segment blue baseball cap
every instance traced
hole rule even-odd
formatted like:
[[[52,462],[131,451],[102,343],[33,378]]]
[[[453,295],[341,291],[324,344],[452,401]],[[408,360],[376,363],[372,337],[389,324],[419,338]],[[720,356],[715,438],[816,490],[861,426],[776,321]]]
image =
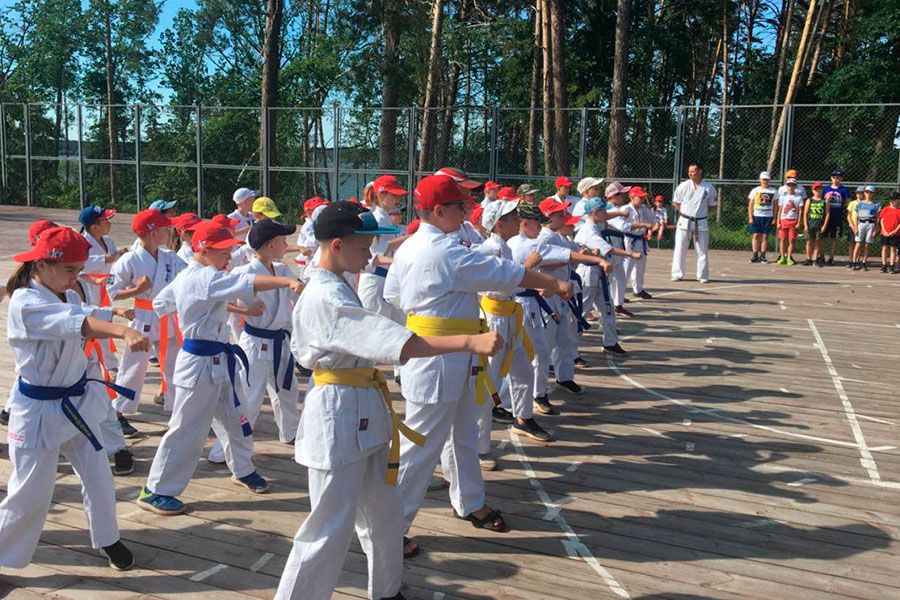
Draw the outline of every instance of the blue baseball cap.
[[[607,210],[607,204],[604,199],[598,197],[596,198],[592,198],[587,201],[584,206],[585,214],[589,214],[595,211],[600,210]]]
[[[169,210],[175,207],[176,201],[173,200],[157,199],[150,204],[149,208],[154,209],[161,211]]]
[[[865,192],[869,192],[874,193],[876,192],[876,186],[872,185],[866,185],[864,189]]]
[[[105,219],[109,220],[117,214],[117,210],[110,208],[105,209],[98,205],[89,205],[82,209],[79,214],[78,219],[82,226],[85,228],[92,226],[98,219]]]
[[[317,240],[327,240],[344,237],[354,234],[376,235],[389,234],[400,234],[400,229],[393,226],[380,226],[373,213],[366,208],[353,202],[341,201],[325,206],[314,222],[314,235]]]
[[[830,175],[834,177],[842,177],[844,176],[844,172],[839,169],[835,169],[831,171]]]

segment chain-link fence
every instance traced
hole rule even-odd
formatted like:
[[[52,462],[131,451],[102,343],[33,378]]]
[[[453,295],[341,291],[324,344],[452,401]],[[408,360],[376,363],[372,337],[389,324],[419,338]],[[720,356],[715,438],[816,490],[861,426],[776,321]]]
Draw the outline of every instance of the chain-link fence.
[[[192,208],[204,216],[232,210],[231,192],[238,187],[258,188],[274,198],[290,219],[299,221],[303,199],[314,195],[343,199],[360,196],[366,183],[381,173],[394,173],[406,186],[442,166],[456,166],[475,176],[514,186],[529,181],[551,195],[553,179],[561,173],[574,178],[607,174],[611,111],[607,109],[569,109],[561,112],[497,107],[403,108],[388,109],[343,107],[283,108],[186,106],[54,104],[0,104],[0,203],[74,209],[91,202],[111,204],[124,211],[136,211],[158,197],[177,200],[182,209]],[[776,187],[789,167],[797,169],[802,183],[826,179],[833,168],[843,169],[847,187],[871,183],[882,189],[900,187],[900,104],[876,105],[705,106],[619,109],[621,137],[614,179],[664,195],[667,205],[689,162],[702,162],[706,178],[720,190],[721,204],[711,220],[713,245],[724,248],[747,248],[747,194],[757,183],[757,173],[769,169]],[[776,127],[783,113],[784,127]]]

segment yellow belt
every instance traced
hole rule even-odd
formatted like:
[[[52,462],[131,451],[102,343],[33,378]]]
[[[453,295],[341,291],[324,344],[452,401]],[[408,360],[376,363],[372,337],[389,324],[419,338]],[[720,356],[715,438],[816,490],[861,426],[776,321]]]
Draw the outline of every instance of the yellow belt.
[[[425,336],[475,335],[489,331],[485,321],[480,319],[444,318],[411,314],[407,314],[406,327],[418,335]],[[488,357],[483,355],[478,355],[479,364],[476,368],[476,378],[475,400],[477,404],[482,405],[485,400],[485,393],[490,395],[495,405],[499,405],[500,399],[488,371]]]
[[[510,351],[507,352],[499,372],[500,378],[505,378],[509,373],[516,341],[521,334],[523,346],[530,361],[534,361],[534,350],[530,339],[523,326],[524,310],[521,304],[513,300],[500,300],[486,296],[482,296],[480,306],[485,313],[502,317],[512,317],[515,323],[514,339],[510,341]]]
[[[330,370],[315,368],[313,375],[315,385],[341,385],[362,388],[378,388],[392,420],[392,430],[389,457],[385,481],[389,485],[397,485],[400,457],[400,433],[418,446],[424,445],[426,437],[408,427],[395,412],[391,402],[386,380],[381,372],[374,368],[357,368]]]

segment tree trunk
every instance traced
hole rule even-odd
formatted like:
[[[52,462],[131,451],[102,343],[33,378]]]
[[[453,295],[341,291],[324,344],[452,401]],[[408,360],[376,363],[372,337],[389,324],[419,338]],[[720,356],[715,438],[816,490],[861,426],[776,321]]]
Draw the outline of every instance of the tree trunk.
[[[425,171],[430,163],[434,134],[434,112],[433,107],[440,73],[441,53],[441,41],[443,18],[443,0],[433,0],[432,7],[432,25],[429,58],[423,107],[420,154],[418,167],[420,171]]]
[[[792,21],[794,6],[794,0],[788,0],[780,45],[773,103],[770,124],[769,143],[772,145],[778,116],[778,101],[780,97],[782,83],[786,61],[787,49],[789,42],[792,29]]]
[[[718,176],[720,180],[724,178],[724,163],[726,143],[727,115],[728,99],[729,101],[728,71],[729,67],[728,60],[728,32],[727,21],[728,17],[727,12],[723,12],[723,31],[722,35],[723,45],[722,80],[722,96],[720,120],[720,133],[719,166]]]
[[[624,129],[626,93],[626,72],[628,52],[629,0],[617,0],[617,13],[615,33],[615,42],[612,91],[610,106],[609,131],[609,140],[607,160],[606,176],[610,178],[617,176],[620,166],[620,148],[624,139]]]
[[[379,169],[393,169],[396,163],[395,159],[398,113],[397,106],[399,98],[399,68],[398,53],[400,44],[401,30],[398,21],[399,17],[397,4],[398,0],[384,0],[382,25],[384,33],[384,53],[381,70],[382,90],[382,99],[380,119],[379,146]]]
[[[278,75],[280,64],[280,34],[285,0],[267,0],[265,30],[262,52],[261,113],[260,126],[260,187],[267,196],[276,195],[274,175],[267,172],[267,167],[276,164],[275,156],[276,148],[276,123],[277,111],[267,110],[278,105]],[[268,162],[266,158],[266,148],[268,148]]]
[[[845,46],[847,41],[848,23],[850,18],[851,8],[851,0],[844,0],[843,7],[843,16],[836,55],[836,68],[842,67],[845,55]]]
[[[820,0],[821,4],[819,6],[815,16],[808,41],[801,62],[802,69],[800,75],[800,79],[798,83],[799,90],[803,88],[805,84],[804,76],[807,64],[809,64],[820,23],[823,17],[826,0]]]
[[[808,88],[811,85],[815,75],[823,44],[828,32],[831,14],[830,0],[824,0],[820,15],[824,12],[822,27],[817,39],[812,59],[810,64],[809,73],[805,84]]]
[[[568,106],[566,84],[565,45],[565,0],[550,0],[551,12],[551,33],[553,69],[552,77],[553,83],[555,118],[555,131],[556,137],[555,150],[556,160],[555,164],[558,174],[568,174],[570,161],[569,150]]]
[[[446,88],[442,105],[444,108],[443,117],[440,130],[441,134],[440,151],[440,156],[448,156],[454,133],[454,111],[449,109],[456,105],[459,92],[459,86],[463,63],[468,64],[471,58],[470,54],[471,48],[467,41],[463,46],[463,57],[453,61],[450,71],[450,75],[446,83]],[[469,22],[470,0],[462,0],[457,17],[458,24],[465,27]]]
[[[538,108],[540,90],[541,64],[541,0],[535,0],[532,72],[530,95],[530,104],[528,124],[528,138],[526,144],[526,173],[533,176],[537,169]]]
[[[118,158],[116,138],[116,115],[114,106],[115,102],[115,66],[113,61],[112,40],[111,9],[109,0],[103,3],[104,13],[104,53],[106,73],[107,108],[107,119],[109,150],[109,156],[110,204],[116,204],[116,167],[114,163]]]
[[[803,29],[797,51],[788,88],[785,95],[784,104],[786,108],[792,101],[800,75],[803,69],[802,61],[805,51],[815,12],[817,0],[811,0],[808,8]],[[782,110],[781,114],[773,141],[767,165],[769,172],[773,169],[775,160],[781,145],[781,136],[785,125],[787,110]]]
[[[550,22],[550,0],[541,0],[541,23],[542,33],[541,37],[543,74],[542,82],[543,122],[544,170],[548,176],[555,170],[555,139],[551,111],[553,106],[552,83],[552,70]]]

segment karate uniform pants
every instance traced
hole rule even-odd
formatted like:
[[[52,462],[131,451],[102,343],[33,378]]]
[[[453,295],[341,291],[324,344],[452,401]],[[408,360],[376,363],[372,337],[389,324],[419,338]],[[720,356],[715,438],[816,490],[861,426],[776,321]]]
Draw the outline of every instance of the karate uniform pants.
[[[536,300],[532,298],[522,298],[517,300],[523,305],[524,313],[523,323],[534,348],[535,358],[532,362],[533,374],[533,394],[535,398],[541,397],[547,393],[551,350],[547,336],[547,327],[544,321],[553,321],[549,315],[542,315],[540,308]]]
[[[368,562],[368,597],[377,599],[395,596],[400,590],[403,566],[402,500],[399,487],[386,485],[385,476],[389,455],[389,449],[385,446],[361,460],[328,470],[308,468],[308,483],[311,511],[298,530],[275,596],[276,600],[329,600],[332,596],[349,548],[354,527]]]
[[[247,476],[256,470],[252,462],[253,445],[251,436],[244,437],[240,421],[245,418],[240,407],[234,407],[230,380],[219,383],[212,382],[207,376],[193,388],[175,387],[175,399],[168,430],[161,441],[153,461],[146,486],[154,493],[176,497],[183,492],[195,471],[211,426],[217,438],[222,441],[227,465],[236,478]]]
[[[137,414],[142,391],[148,369],[150,352],[133,352],[125,347],[116,380],[116,384],[135,391],[134,401],[119,395],[113,403],[116,411],[125,415]],[[175,336],[168,339],[168,346],[165,365],[160,365],[160,369],[164,369],[166,381],[170,383],[164,395],[164,409],[168,412],[172,412],[175,396],[174,386],[170,384],[174,375],[175,363],[179,348]],[[157,357],[161,356],[160,351],[160,341],[153,341],[153,352]]]
[[[291,442],[296,437],[300,418],[297,403],[299,395],[299,385],[296,374],[290,391],[280,387],[288,361],[290,349],[286,343],[282,353],[282,364],[279,370],[279,389],[276,391],[273,367],[274,358],[262,358],[245,348],[250,365],[250,386],[246,386],[246,376],[241,365],[236,376],[241,383],[240,389],[241,410],[254,428],[266,394],[267,393],[273,408],[273,414],[279,433],[279,440],[283,443]],[[211,461],[222,462],[225,458],[224,451],[221,443],[217,437],[208,456]]]
[[[82,484],[83,502],[93,548],[102,548],[113,544],[120,539],[116,518],[115,486],[106,453],[95,449],[84,435],[79,433],[58,447],[26,449],[9,444],[9,459],[14,469],[8,483],[7,496],[0,505],[0,567],[23,568],[30,563],[38,543],[51,503],[56,480],[60,452],[68,459]]]
[[[404,326],[406,321],[404,313],[396,307],[385,300],[383,295],[386,278],[370,273],[360,273],[356,289],[362,305],[365,309],[390,319]],[[399,369],[396,364],[393,369],[395,377],[399,375]]]
[[[112,401],[108,405],[108,409],[106,417],[99,425],[99,431],[96,432],[107,454],[112,455],[121,450],[127,448],[127,444],[124,437],[121,427],[118,422],[116,411],[113,406]],[[104,392],[104,398],[108,398]]]
[[[614,306],[623,306],[626,289],[626,271],[623,257],[619,256],[611,256],[610,260],[613,264],[613,270],[608,276],[609,283],[612,299]]]
[[[577,325],[574,315],[565,301],[561,300],[558,296],[546,299],[560,318],[559,325],[551,318],[547,319],[546,336],[551,349],[550,360],[554,367],[557,381],[572,381],[574,377],[574,362],[578,355],[577,342]]]
[[[110,346],[112,339],[99,339],[101,352],[103,356],[105,367],[110,371],[116,371],[119,367],[119,362],[116,353],[111,350]]]
[[[625,257],[624,264],[626,275],[626,280],[630,282],[634,294],[638,294],[644,290],[644,280],[647,258],[647,254],[644,254],[642,259],[634,259],[630,257]],[[644,242],[626,237],[626,250],[633,251],[644,252]]]
[[[684,275],[685,263],[688,247],[693,234],[696,223],[679,216],[677,228],[675,230],[675,245],[672,265],[671,276],[676,279],[682,279]],[[694,240],[694,245],[697,256],[696,274],[698,280],[709,278],[708,265],[708,253],[709,233],[708,229],[699,228],[697,233],[699,240]]]
[[[464,517],[482,508],[485,504],[484,484],[478,458],[478,435],[476,419],[476,405],[474,401],[474,377],[470,377],[457,398],[433,404],[418,404],[407,399],[405,423],[414,430],[427,436],[424,446],[420,448],[401,435],[401,454],[399,476],[399,486],[403,500],[404,515],[403,532],[407,534],[423,501],[436,466],[441,461],[443,477],[450,482],[450,499],[455,512]]]
[[[616,328],[616,320],[614,306],[612,302],[608,281],[604,286],[604,279],[599,279],[600,286],[586,286],[584,294],[584,305],[586,311],[594,311],[599,317],[601,322],[603,333],[603,346],[611,346],[617,344],[619,340]]]

